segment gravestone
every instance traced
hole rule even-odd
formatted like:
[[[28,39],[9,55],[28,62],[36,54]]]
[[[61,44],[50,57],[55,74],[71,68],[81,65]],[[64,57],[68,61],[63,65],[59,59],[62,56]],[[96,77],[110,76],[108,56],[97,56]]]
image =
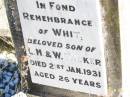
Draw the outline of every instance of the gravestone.
[[[102,13],[101,4],[98,0],[94,0],[66,1],[68,0],[60,1],[53,1],[44,0],[46,1],[39,0],[35,1],[30,0],[24,1],[16,0],[18,1],[6,1],[7,12],[10,23],[10,26],[12,30],[12,34],[16,48],[18,58],[25,54],[30,57],[28,61],[28,64],[22,63],[20,67],[21,67],[22,83],[22,89],[30,89],[26,92],[43,97],[45,96],[52,97],[96,97],[96,95],[103,96],[111,95],[110,94],[111,91],[113,97],[117,97],[113,95],[118,95],[120,91],[121,82],[120,75],[121,77],[120,71],[121,73],[120,67],[121,67],[119,59],[121,57],[112,54],[114,56],[107,56],[106,53],[111,52],[112,48],[107,51],[106,52],[104,43],[106,42],[106,47],[108,46],[109,42],[108,43],[105,41],[103,31],[109,35],[109,27],[113,27],[106,24],[106,30],[102,29],[104,26],[102,18]],[[111,45],[114,46],[119,45],[119,38],[117,34],[115,34],[115,41],[110,42],[110,46]],[[117,64],[119,71],[113,71],[113,70],[117,68],[111,69],[110,64],[111,63]],[[106,2],[107,6],[111,3],[116,3],[115,1],[111,2],[106,0],[107,1],[102,1],[103,5]],[[24,69],[25,65],[29,66],[29,72]],[[116,80],[112,79],[114,75],[117,79]],[[107,12],[106,6],[104,6],[104,10]],[[118,85],[112,86],[113,82]],[[112,57],[114,58],[116,56],[116,60],[111,59]],[[115,83],[118,79],[119,83]],[[113,48],[115,53],[116,48]],[[27,76],[25,73],[25,70],[27,72]],[[105,13],[105,14],[107,18],[107,13]],[[16,39],[16,35],[19,36]],[[109,39],[112,39],[111,35]],[[106,87],[108,82],[108,88]],[[109,22],[114,22],[113,20]],[[111,74],[110,70],[112,70]],[[112,89],[112,91],[109,90]]]

